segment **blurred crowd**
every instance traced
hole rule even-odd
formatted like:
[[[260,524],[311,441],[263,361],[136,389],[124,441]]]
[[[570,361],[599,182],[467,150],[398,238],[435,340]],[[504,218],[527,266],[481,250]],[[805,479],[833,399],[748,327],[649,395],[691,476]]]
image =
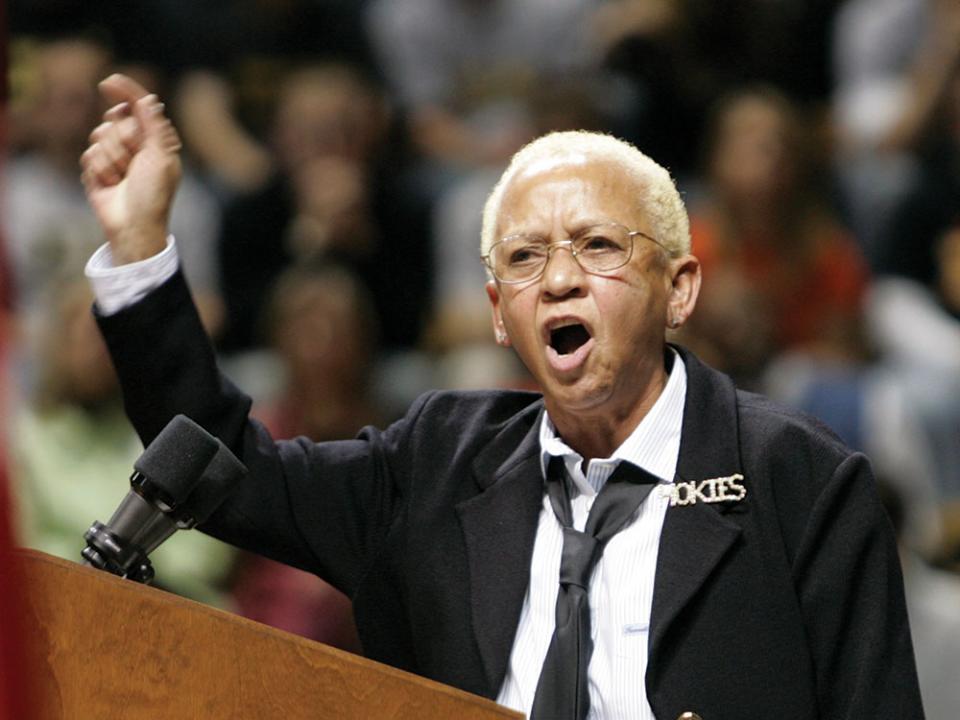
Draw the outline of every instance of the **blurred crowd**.
[[[87,525],[106,520],[121,498],[140,445],[124,418],[113,372],[92,318],[83,265],[102,240],[79,181],[78,159],[103,109],[95,84],[113,70],[131,74],[163,98],[184,142],[185,172],[171,224],[188,280],[227,373],[254,395],[256,413],[278,436],[306,435],[316,440],[351,437],[363,424],[389,422],[428,387],[533,387],[517,359],[494,344],[478,250],[481,204],[514,150],[548,129],[603,129],[629,140],[670,169],[684,194],[705,282],[696,314],[675,338],[739,383],[819,416],[871,460],[901,537],[911,619],[928,718],[955,718],[960,700],[954,669],[960,665],[960,3],[949,0],[216,0],[201,3],[11,0],[7,12],[10,27],[0,250],[0,443],[14,490],[21,543],[77,560]],[[346,599],[314,577],[234,552],[196,533],[180,533],[156,554],[160,586],[344,648],[359,650]]]

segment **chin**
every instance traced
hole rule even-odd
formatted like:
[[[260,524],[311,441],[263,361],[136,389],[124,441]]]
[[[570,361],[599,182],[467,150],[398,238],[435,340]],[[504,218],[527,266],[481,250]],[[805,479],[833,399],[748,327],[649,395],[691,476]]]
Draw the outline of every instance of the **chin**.
[[[549,398],[550,404],[568,412],[577,412],[584,413],[602,407],[611,398],[611,387],[605,384],[599,386],[589,383],[588,379],[582,378],[570,384],[561,384],[545,385],[544,395]]]

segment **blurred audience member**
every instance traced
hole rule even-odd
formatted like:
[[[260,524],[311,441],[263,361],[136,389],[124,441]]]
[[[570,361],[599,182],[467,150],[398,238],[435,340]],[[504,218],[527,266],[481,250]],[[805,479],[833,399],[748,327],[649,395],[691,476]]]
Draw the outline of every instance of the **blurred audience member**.
[[[599,5],[592,23],[594,41],[601,49],[604,65],[622,79],[621,94],[630,107],[621,133],[652,157],[662,158],[661,163],[683,182],[697,171],[696,143],[690,140],[701,135],[703,117],[712,100],[721,90],[722,84],[713,81],[711,70],[717,65],[704,62],[694,38],[691,14],[684,11],[683,4],[669,0],[620,0]]]
[[[371,300],[360,281],[344,269],[333,266],[304,265],[285,270],[274,287],[264,320],[274,351],[278,354],[285,379],[281,394],[267,405],[255,407],[254,413],[265,422],[275,437],[305,436],[315,441],[352,438],[360,427],[380,420],[371,399],[371,374],[377,346],[376,322]],[[244,557],[234,587],[234,598],[240,614],[276,627],[355,652],[360,650],[349,599],[324,581],[308,573],[255,556]]]
[[[102,110],[96,83],[107,74],[112,62],[110,52],[95,40],[77,36],[24,45],[16,57],[21,64],[12,70],[18,78],[15,87],[19,118],[25,127],[20,131],[21,151],[10,159],[6,167],[4,231],[12,272],[18,318],[23,322],[27,354],[35,337],[35,322],[47,301],[47,295],[58,291],[60,283],[80,274],[88,256],[104,241],[87,204],[77,169],[80,157]],[[188,171],[174,203],[172,232],[183,239],[183,252],[187,255],[186,272],[206,318],[214,328],[218,317],[216,266],[210,257],[219,225],[219,209],[212,197]],[[30,370],[26,368],[23,379],[28,387],[32,381]]]
[[[267,149],[252,136],[238,119],[235,93],[230,83],[218,73],[207,70],[195,69],[184,74],[177,82],[175,119],[186,148],[197,160],[202,170],[224,198],[231,198],[235,195],[255,191],[267,181],[274,170],[274,161]]]
[[[258,414],[278,437],[306,436],[317,441],[352,437],[360,427],[379,420],[371,394],[371,376],[378,345],[378,328],[370,295],[358,278],[341,266],[308,264],[290,267],[278,278],[262,321],[271,346],[278,356],[284,371],[284,390],[268,408],[258,408]]]
[[[960,232],[955,229],[943,235],[942,296],[936,289],[908,279],[888,276],[875,281],[868,297],[867,316],[871,336],[887,370],[908,398],[929,446],[927,459],[933,466],[937,490],[947,521],[946,542],[960,548],[960,321],[956,316],[957,305],[950,305],[948,300],[956,291],[958,280],[954,254]]]
[[[826,29],[832,21],[836,0],[728,0],[722,3],[702,0],[613,0],[599,4],[591,28],[605,66],[621,81],[610,88],[620,105],[629,104],[629,112],[620,115],[626,122],[621,131],[652,157],[660,159],[682,183],[697,173],[697,139],[703,135],[708,110],[720,97],[745,84],[763,82],[776,86],[792,98],[811,104],[824,101],[830,88]]]
[[[394,184],[386,140],[391,118],[383,95],[355,69],[342,64],[301,67],[283,78],[273,121],[272,140],[276,171],[270,181],[255,192],[240,197],[226,210],[220,250],[228,322],[221,349],[229,353],[264,345],[264,339],[256,336],[256,321],[264,306],[269,289],[283,269],[294,263],[328,258],[346,264],[359,274],[373,294],[386,345],[410,346],[417,341],[428,290],[428,246],[402,205],[403,190]]]
[[[903,197],[918,187],[918,152],[924,148],[960,59],[960,6],[953,0],[846,0],[836,18],[833,36],[836,85],[833,102],[839,148],[834,158],[836,172],[844,193],[850,220],[872,263],[883,263],[887,256],[891,216]]]
[[[101,110],[96,85],[109,69],[110,54],[102,45],[85,38],[76,37],[47,42],[26,48],[16,57],[25,64],[10,70],[21,78],[14,89],[22,95],[15,98],[23,125],[23,152],[9,160],[6,167],[4,233],[17,291],[16,301],[18,308],[30,313],[40,306],[45,293],[65,278],[80,271],[91,251],[102,243],[102,237],[86,204],[77,168],[90,132],[97,123]]]
[[[868,453],[878,470],[905,483],[899,490],[914,498],[903,535],[912,547],[928,554],[941,542],[937,466],[921,406],[909,388],[887,363],[868,365],[868,339],[864,330],[864,304],[869,287],[866,263],[853,239],[835,219],[819,194],[813,163],[818,154],[807,143],[802,116],[790,102],[770,89],[758,88],[732,95],[718,107],[710,137],[706,197],[691,215],[694,250],[703,266],[702,302],[682,338],[745,383],[822,419],[853,447]]]
[[[371,0],[366,14],[373,49],[393,94],[408,117],[413,143],[425,157],[444,165],[467,167],[505,162],[531,134],[525,108],[514,99],[536,85],[552,78],[580,78],[593,65],[587,30],[590,14],[598,0],[388,0]]]
[[[919,155],[919,182],[896,212],[889,243],[880,266],[885,275],[873,286],[868,307],[871,331],[886,363],[910,396],[930,445],[930,458],[935,466],[937,486],[944,509],[947,545],[960,549],[960,64],[955,62],[950,78],[935,109],[934,121]]]
[[[23,512],[21,526],[23,544],[79,562],[84,533],[95,519],[106,522],[129,488],[127,480],[142,449],[124,413],[113,368],[91,312],[92,296],[87,283],[82,280],[64,284],[45,315],[40,354],[35,359],[41,376],[36,393],[15,415],[11,443],[12,477]],[[221,605],[223,598],[221,587],[231,567],[233,552],[227,545],[196,532],[179,532],[151,555],[157,573],[156,584],[197,600]]]
[[[893,214],[888,241],[879,263],[879,273],[912,279],[931,289],[948,312],[960,318],[960,304],[954,284],[957,265],[955,231],[960,225],[960,61],[955,65],[944,94],[937,106],[936,123],[927,135],[924,148],[918,155],[918,181]],[[960,34],[957,41],[960,48]]]
[[[685,338],[706,358],[748,384],[755,384],[768,359],[787,350],[800,351],[824,359],[843,361],[858,360],[863,352],[859,327],[862,297],[868,280],[866,265],[853,239],[836,220],[819,195],[811,161],[814,154],[806,138],[802,115],[786,98],[769,88],[746,89],[729,97],[718,107],[710,136],[706,196],[693,210],[691,222],[694,250],[702,264],[704,276],[702,310],[692,317]]]

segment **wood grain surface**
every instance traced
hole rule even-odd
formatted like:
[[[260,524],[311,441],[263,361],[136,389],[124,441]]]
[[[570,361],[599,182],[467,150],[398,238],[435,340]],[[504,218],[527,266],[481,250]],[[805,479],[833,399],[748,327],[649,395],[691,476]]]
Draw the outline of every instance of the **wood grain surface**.
[[[25,550],[16,553],[25,573],[28,597],[26,622],[33,668],[43,706],[41,720],[130,720],[166,718],[318,720],[352,718],[377,720],[447,718],[470,720],[524,717],[490,701],[234,615],[38,552]]]

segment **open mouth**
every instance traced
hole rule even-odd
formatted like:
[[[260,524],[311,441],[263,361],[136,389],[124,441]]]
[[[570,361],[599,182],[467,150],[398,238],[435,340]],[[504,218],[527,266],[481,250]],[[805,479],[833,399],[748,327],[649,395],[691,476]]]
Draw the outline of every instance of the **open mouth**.
[[[578,323],[552,329],[550,332],[550,346],[561,356],[572,354],[589,341],[591,336],[587,330],[583,325]]]

